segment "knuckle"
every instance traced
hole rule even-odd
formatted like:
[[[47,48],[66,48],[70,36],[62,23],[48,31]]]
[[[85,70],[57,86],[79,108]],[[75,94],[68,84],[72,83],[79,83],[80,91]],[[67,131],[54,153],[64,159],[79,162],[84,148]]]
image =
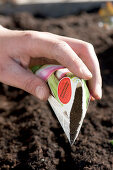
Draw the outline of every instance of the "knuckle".
[[[33,34],[32,31],[22,31],[22,37],[26,40],[28,41],[32,39],[33,38]]]
[[[68,46],[68,44],[66,42],[62,41],[58,41],[54,43],[54,48],[58,50],[59,48],[59,50]]]
[[[55,60],[56,58],[60,60],[62,53],[62,51],[63,53],[66,48],[67,48],[68,44],[66,42],[62,41],[57,41],[53,43],[53,47],[52,48],[54,52],[54,55],[53,56]]]
[[[91,50],[94,49],[93,45],[91,43],[85,42],[84,44],[84,48],[87,50]]]
[[[29,79],[25,80],[24,85],[24,90],[33,94],[34,94],[35,88],[34,90],[35,83],[36,85],[36,80],[33,79],[35,78],[27,78]]]
[[[87,48],[92,49],[94,49],[94,46],[90,43],[88,43]]]
[[[80,75],[82,72],[83,74],[82,69],[78,64],[76,67],[77,71]]]
[[[21,43],[23,39],[23,43],[21,44],[25,43],[23,44],[27,44],[23,46],[23,50],[24,49],[27,54],[28,52],[28,56],[31,52],[32,53],[33,48],[32,47],[34,43],[34,40],[37,34],[37,32],[35,35],[33,31],[23,31],[22,34],[22,38],[20,42]]]

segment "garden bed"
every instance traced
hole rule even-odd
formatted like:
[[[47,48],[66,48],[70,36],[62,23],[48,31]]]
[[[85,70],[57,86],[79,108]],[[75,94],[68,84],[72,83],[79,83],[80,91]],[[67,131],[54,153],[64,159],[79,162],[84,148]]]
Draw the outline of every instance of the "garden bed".
[[[79,136],[73,146],[71,147],[61,127],[54,114],[47,103],[41,102],[34,97],[28,94],[23,91],[6,85],[0,84],[0,155],[0,168],[3,169],[28,169],[35,170],[33,169],[46,170],[70,170],[87,170],[92,169],[96,170],[100,169],[111,170],[113,169],[113,147],[110,143],[110,140],[113,139],[113,31],[108,31],[98,27],[98,23],[99,17],[97,13],[83,13],[77,16],[70,16],[54,19],[41,18],[37,15],[33,16],[28,13],[21,13],[10,16],[0,16],[0,24],[8,28],[15,29],[29,29],[43,31],[48,31],[54,33],[84,40],[93,44],[97,53],[100,62],[103,79],[103,97],[101,101],[91,102]]]

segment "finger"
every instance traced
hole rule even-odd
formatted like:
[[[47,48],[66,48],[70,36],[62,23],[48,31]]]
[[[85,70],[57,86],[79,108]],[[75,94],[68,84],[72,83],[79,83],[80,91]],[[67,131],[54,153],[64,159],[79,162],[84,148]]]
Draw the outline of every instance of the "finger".
[[[35,96],[41,100],[47,100],[49,96],[49,90],[45,82],[38,77],[33,74],[33,73],[27,70],[26,70],[14,61],[10,61],[9,64],[5,65],[3,70],[4,70],[2,74],[2,82],[9,85],[14,86],[18,88],[22,89]]]
[[[88,81],[88,86],[91,94],[94,98],[98,100],[99,99],[101,99],[102,95],[102,80],[101,76],[99,63],[93,47],[91,46],[87,47],[86,46],[84,53],[85,51],[85,55],[83,61],[84,59],[84,63],[87,63],[87,66],[91,72],[93,76],[91,80]]]
[[[101,99],[102,95],[102,81],[101,76],[99,63],[93,47],[93,46],[89,44],[85,44],[84,47],[85,48],[81,51],[84,52],[80,54],[80,58],[81,57],[83,61],[87,66],[91,72],[93,76],[91,80],[88,81],[88,85],[91,95],[96,99]],[[86,55],[83,55],[84,54]]]
[[[92,76],[91,72],[90,72],[86,66],[82,61],[72,49],[66,42],[57,40],[48,36],[43,36],[43,34],[37,38],[36,39],[36,35],[34,35],[34,31],[31,37],[33,38],[31,38],[27,41],[26,42],[28,48],[27,51],[30,55],[39,57],[42,56],[50,59],[54,59],[55,60],[61,64],[66,67],[77,76],[81,78],[86,79],[86,80],[91,78]]]
[[[92,96],[96,99],[101,99],[102,95],[102,80],[101,76],[99,63],[93,47],[92,45],[83,41],[74,39],[72,38],[64,37],[55,35],[58,39],[62,40],[68,43],[72,49],[76,52],[85,64],[91,72],[93,76],[88,82],[89,89]]]

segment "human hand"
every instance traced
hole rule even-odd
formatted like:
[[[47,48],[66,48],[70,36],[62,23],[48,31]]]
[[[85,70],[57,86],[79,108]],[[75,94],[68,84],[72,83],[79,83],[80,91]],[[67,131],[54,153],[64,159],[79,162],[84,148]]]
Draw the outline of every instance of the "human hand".
[[[86,42],[79,40],[44,32],[30,31],[20,31],[14,30],[16,31],[9,30],[1,26],[0,27],[0,81],[5,84],[20,88],[32,94],[42,100],[47,100],[49,96],[49,90],[45,82],[41,79],[28,70],[29,66],[32,62],[31,61],[35,60],[35,64],[55,63],[53,64],[59,63],[67,68],[77,76],[83,79],[88,80],[88,84],[89,90],[92,96],[92,100],[95,99],[100,99],[102,95],[102,89],[101,91],[102,84],[100,70],[98,60],[92,45]]]

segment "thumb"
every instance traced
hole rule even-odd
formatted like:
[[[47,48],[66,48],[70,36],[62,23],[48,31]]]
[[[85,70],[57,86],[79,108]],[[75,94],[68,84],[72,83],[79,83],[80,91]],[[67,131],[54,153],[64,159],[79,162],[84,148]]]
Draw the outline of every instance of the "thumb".
[[[35,96],[41,100],[47,100],[49,96],[49,89],[45,82],[41,79],[28,70],[25,69],[18,64],[14,61],[13,61],[8,65],[7,69],[6,74],[2,76],[2,82],[9,85],[14,86],[18,88],[22,89]]]

